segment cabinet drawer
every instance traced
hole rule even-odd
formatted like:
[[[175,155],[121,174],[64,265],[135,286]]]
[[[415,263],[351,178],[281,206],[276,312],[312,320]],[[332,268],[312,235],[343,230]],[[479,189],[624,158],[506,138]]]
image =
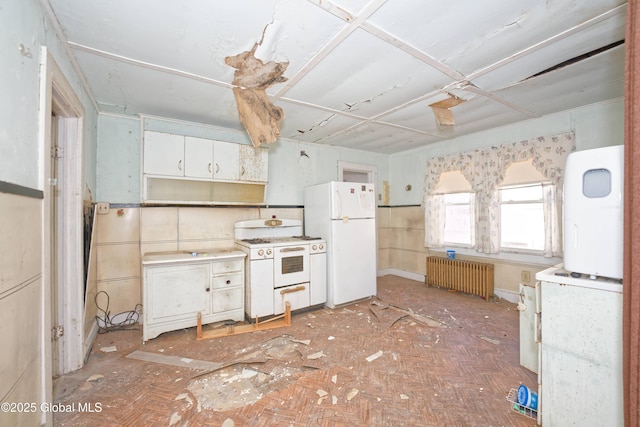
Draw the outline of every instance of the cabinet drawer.
[[[244,305],[243,288],[233,288],[231,289],[223,289],[214,291],[212,295],[212,309],[213,313],[218,313],[235,310],[243,310]]]
[[[216,276],[212,277],[212,286],[214,289],[218,289],[222,288],[244,286],[243,279],[243,274],[232,274],[234,275]]]
[[[211,269],[213,274],[218,274],[237,271],[241,271],[243,267],[244,262],[241,258],[237,260],[229,260],[225,261],[213,262]]]

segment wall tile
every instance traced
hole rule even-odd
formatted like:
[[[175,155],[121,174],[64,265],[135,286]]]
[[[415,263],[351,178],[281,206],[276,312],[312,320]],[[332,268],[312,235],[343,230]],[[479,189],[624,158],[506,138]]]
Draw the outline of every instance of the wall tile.
[[[140,237],[140,208],[111,208],[108,214],[96,214],[96,221],[97,233],[95,233],[96,244],[105,243],[138,242]]]
[[[42,200],[1,193],[0,194],[0,237],[0,293],[12,288],[34,276],[42,273]]]
[[[178,207],[145,207],[140,209],[140,240],[145,243],[152,242],[177,241],[178,237]]]
[[[97,277],[98,281],[105,280],[133,277],[139,277],[141,268],[140,259],[140,248],[138,243],[126,243],[124,244],[102,245],[96,247],[98,266]]]
[[[131,311],[135,309],[136,304],[142,303],[142,297],[141,282],[139,278],[130,279],[103,281],[98,282],[98,292],[105,291],[109,297],[109,305],[108,309],[112,316],[126,311]],[[106,310],[106,298],[104,294],[99,294],[97,301],[102,310]],[[99,310],[97,316],[103,317],[105,315]]]

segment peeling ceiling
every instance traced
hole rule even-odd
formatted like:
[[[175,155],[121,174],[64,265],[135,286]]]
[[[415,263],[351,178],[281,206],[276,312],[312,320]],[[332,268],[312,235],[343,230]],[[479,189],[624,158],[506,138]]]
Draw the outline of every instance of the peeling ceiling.
[[[234,68],[225,63],[225,58],[251,51],[263,62],[288,63],[282,78],[264,89],[271,104],[283,110],[279,138],[391,154],[475,132],[623,96],[626,2],[615,0],[487,0],[483,1],[383,0],[191,0],[185,3],[166,0],[48,0],[94,101],[101,112],[154,115],[243,130],[234,93]],[[438,110],[448,118],[440,121],[431,105],[450,99],[460,99],[458,104]]]

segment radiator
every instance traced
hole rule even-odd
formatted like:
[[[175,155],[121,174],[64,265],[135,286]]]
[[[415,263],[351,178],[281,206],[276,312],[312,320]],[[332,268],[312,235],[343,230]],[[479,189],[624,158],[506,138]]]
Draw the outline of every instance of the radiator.
[[[493,296],[494,286],[494,264],[462,260],[453,260],[443,257],[430,256],[426,258],[426,274],[425,283],[429,286],[433,286],[440,287],[481,296],[488,301]]]

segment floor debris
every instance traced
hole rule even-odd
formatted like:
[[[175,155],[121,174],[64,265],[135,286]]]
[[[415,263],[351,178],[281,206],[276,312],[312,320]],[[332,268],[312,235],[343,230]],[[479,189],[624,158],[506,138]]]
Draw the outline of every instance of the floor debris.
[[[383,355],[383,352],[381,351],[379,351],[375,353],[367,357],[366,356],[366,361],[369,362],[371,362],[377,359]]]
[[[103,347],[100,348],[101,351],[107,353],[113,352],[117,352],[117,348],[114,344],[113,346],[109,346]]]
[[[180,367],[203,370],[211,370],[219,368],[223,364],[213,362],[191,359],[178,356],[170,356],[136,350],[126,356],[127,358],[170,365]]]
[[[90,382],[95,382],[100,381],[103,377],[104,379],[104,375],[98,374],[96,374],[91,376],[85,381]]]
[[[484,336],[480,336],[480,339],[484,340],[493,344],[500,344],[500,341],[498,340],[489,338]]]
[[[323,352],[324,351],[320,351],[312,354],[308,355],[307,354],[307,359],[312,360],[318,359],[324,357],[326,357]]]

